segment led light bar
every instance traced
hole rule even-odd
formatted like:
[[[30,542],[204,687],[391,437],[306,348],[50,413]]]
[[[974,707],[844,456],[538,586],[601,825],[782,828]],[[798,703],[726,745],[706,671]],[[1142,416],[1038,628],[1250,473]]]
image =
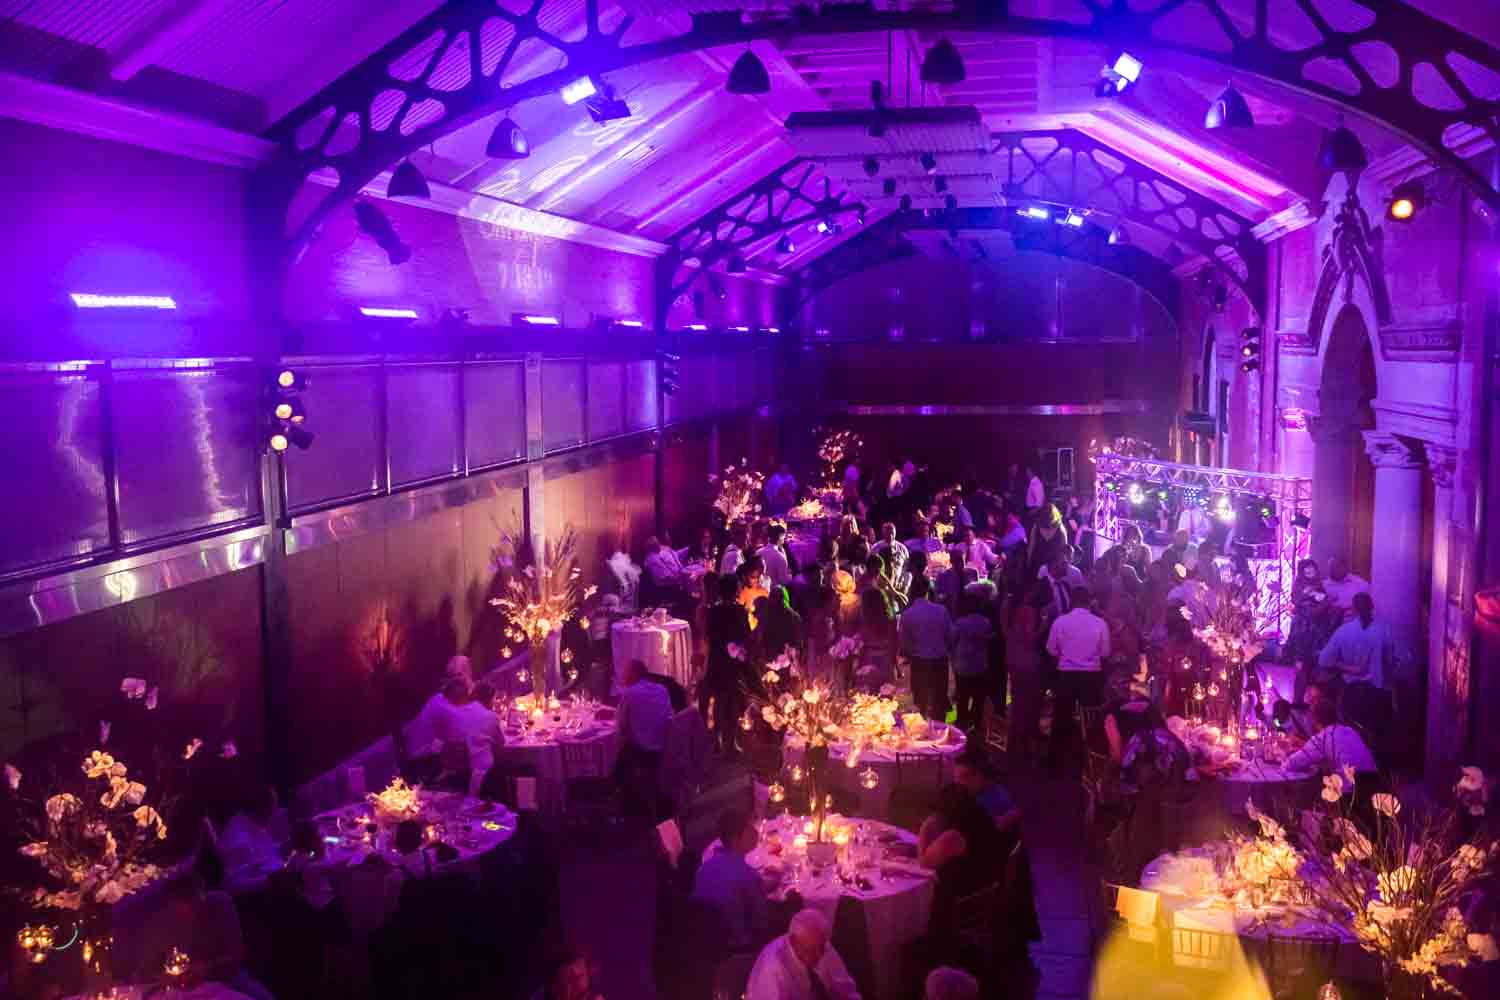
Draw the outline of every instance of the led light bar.
[[[1037,206],[1027,206],[1019,213],[1028,218],[1044,221],[1051,219],[1051,214],[1049,210],[1043,207]]]
[[[730,327],[730,330],[734,332],[740,332],[747,333],[751,330],[748,326],[740,325]]]
[[[641,328],[644,326],[643,321],[636,319],[622,319],[616,321],[616,325],[624,327]]]
[[[700,323],[688,324],[686,329],[691,331],[704,332],[708,330],[708,326]]]
[[[778,334],[782,331],[777,327],[765,327],[765,332],[773,334]]]
[[[1059,223],[1075,228],[1079,228],[1083,226],[1084,222],[1084,216],[1077,212],[1070,209],[1065,217],[1059,220]]]
[[[416,309],[406,308],[374,307],[362,306],[358,309],[363,316],[375,318],[404,319],[419,319],[419,314]]]
[[[70,297],[77,308],[89,309],[120,308],[174,310],[178,307],[173,297],[157,295],[126,295],[83,293],[70,293]]]
[[[564,85],[559,94],[566,105],[574,105],[596,94],[597,89],[592,79],[588,76],[584,76]]]
[[[531,325],[550,326],[560,326],[561,322],[558,317],[545,315],[530,315],[523,314],[516,317],[519,322]]]

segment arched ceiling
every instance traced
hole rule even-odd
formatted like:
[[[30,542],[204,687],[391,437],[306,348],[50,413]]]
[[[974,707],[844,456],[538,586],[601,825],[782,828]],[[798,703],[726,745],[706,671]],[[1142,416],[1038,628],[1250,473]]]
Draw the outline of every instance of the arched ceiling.
[[[1139,84],[1117,100],[1093,96],[1100,68],[1114,55],[1110,46],[1084,39],[961,32],[947,34],[964,56],[968,79],[952,88],[923,87],[917,79],[921,56],[939,36],[923,30],[776,37],[750,45],[771,73],[771,93],[753,97],[726,94],[724,80],[743,46],[686,52],[609,73],[609,81],[633,109],[631,118],[600,125],[550,92],[521,102],[509,112],[531,138],[532,154],[521,162],[490,159],[483,148],[499,115],[486,116],[439,138],[410,157],[431,181],[661,242],[798,156],[783,126],[793,112],[868,108],[872,79],[887,83],[890,104],[973,106],[991,134],[1069,128],[1160,173],[1252,223],[1320,193],[1325,181],[1313,163],[1322,132],[1336,123],[1337,111],[1320,100],[1199,60],[1149,57]],[[0,69],[133,102],[165,108],[248,132],[265,132],[441,5],[432,0],[0,0]],[[629,16],[632,43],[675,37],[691,28],[693,14],[725,7],[715,0],[607,0],[600,4],[600,24],[613,26]],[[751,268],[792,273],[853,235],[848,226],[838,233],[798,232],[793,254],[776,254],[772,236],[746,249]],[[1500,11],[1475,0],[1417,0],[1411,6],[1500,48]],[[1242,133],[1204,129],[1202,112],[1230,79],[1248,98],[1258,126]],[[561,38],[579,38],[585,25],[585,0],[546,0],[539,21]],[[1295,49],[1309,27],[1294,0],[1270,0],[1272,37]],[[1082,0],[1011,0],[1011,15],[1087,20]],[[1356,27],[1369,10],[1354,0],[1311,0],[1333,27]],[[538,44],[516,54],[515,79],[559,68],[557,51]],[[1404,140],[1376,124],[1350,119],[1372,157],[1400,147]],[[1175,30],[1189,40],[1218,30],[1198,0],[1188,0]],[[1252,24],[1258,0],[1217,0],[1239,26]],[[943,10],[943,2],[876,0],[877,11]],[[1163,253],[1171,241],[1126,223],[1137,244]],[[1471,86],[1491,98],[1500,97],[1500,79],[1473,73]],[[894,198],[868,199],[871,222],[894,210]],[[974,190],[964,194],[965,206],[993,205],[997,192]],[[1151,11],[1159,0],[1116,0],[1133,11]],[[792,4],[766,0],[747,9],[785,12]],[[1383,56],[1373,49],[1369,70],[1379,80]],[[524,12],[528,4],[506,0],[505,9]]]

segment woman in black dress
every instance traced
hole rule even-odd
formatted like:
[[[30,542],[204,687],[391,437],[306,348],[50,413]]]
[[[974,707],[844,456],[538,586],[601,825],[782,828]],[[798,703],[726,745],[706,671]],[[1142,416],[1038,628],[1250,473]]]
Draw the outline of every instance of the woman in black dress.
[[[739,591],[738,582],[733,575],[725,575],[719,581],[719,601],[707,609],[708,654],[705,677],[699,693],[699,708],[705,719],[710,718],[708,701],[712,700],[713,738],[720,750],[726,753],[734,751],[739,717],[744,711],[744,689],[751,636],[747,609],[738,601]]]

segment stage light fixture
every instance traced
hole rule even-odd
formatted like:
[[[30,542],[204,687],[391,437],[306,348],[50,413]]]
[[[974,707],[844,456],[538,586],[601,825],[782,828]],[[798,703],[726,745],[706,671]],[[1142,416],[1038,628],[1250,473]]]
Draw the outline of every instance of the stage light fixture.
[[[1214,287],[1211,298],[1212,304],[1216,313],[1222,313],[1227,309],[1228,295],[1228,290],[1225,285],[1219,284]]]
[[[866,176],[873,178],[878,175],[880,168],[879,161],[874,157],[868,157],[863,160],[863,170]]]
[[[795,252],[795,245],[789,236],[784,234],[780,237],[775,246],[775,252],[780,255],[788,255]]]
[[[1232,523],[1236,518],[1236,514],[1231,499],[1226,495],[1220,495],[1215,501],[1214,514],[1221,522]]]
[[[950,85],[963,82],[966,77],[966,71],[961,55],[950,40],[943,38],[930,48],[924,58],[921,66],[920,77],[923,82],[938,85]]]
[[[1127,498],[1132,505],[1139,506],[1145,503],[1146,497],[1144,488],[1138,483],[1131,483],[1127,489]]]
[[[931,152],[919,154],[919,162],[924,172],[930,175],[935,173],[937,169],[937,162],[936,158]]]
[[[489,158],[504,159],[522,159],[528,157],[530,150],[529,141],[517,123],[511,117],[506,117],[497,124],[487,143],[486,154]]]
[[[1066,215],[1062,218],[1058,220],[1059,224],[1066,225],[1073,228],[1080,228],[1083,226],[1085,219],[1084,215],[1073,209],[1068,209]]]
[[[566,105],[574,105],[598,93],[597,88],[592,78],[588,76],[584,76],[564,85],[559,94]]]
[[[300,400],[293,398],[282,398],[277,400],[273,408],[273,417],[278,420],[299,423],[304,422],[306,415],[306,410]]]
[[[908,194],[906,195],[902,195],[899,202],[899,206],[902,211],[910,211],[913,206],[913,201],[911,196]]]
[[[771,88],[768,72],[765,66],[752,50],[748,49],[738,58],[731,69],[725,88],[729,93],[743,95],[767,94]]]
[[[1042,206],[1030,205],[1020,210],[1020,214],[1027,218],[1040,221],[1047,221],[1051,218],[1051,214],[1050,210]]]
[[[1116,58],[1112,64],[1103,68],[1095,90],[1096,96],[1102,98],[1112,98],[1124,93],[1128,88],[1136,83],[1143,69],[1143,64],[1129,53],[1122,51]]]
[[[940,194],[947,192],[948,188],[948,182],[946,177],[941,176],[937,176],[934,181],[934,187],[936,192]]]
[[[1410,222],[1426,205],[1426,190],[1420,181],[1413,180],[1400,183],[1393,189],[1386,216],[1393,221],[1402,222]]]
[[[1308,515],[1299,513],[1291,518],[1291,524],[1293,528],[1307,530],[1310,525],[1310,518]]]
[[[707,332],[709,328],[706,324],[700,323],[691,323],[686,326],[685,329],[695,332]]]
[[[1242,95],[1230,84],[1220,96],[1210,106],[1205,117],[1205,127],[1209,129],[1230,128],[1253,128],[1255,124],[1250,108]]]
[[[429,199],[431,194],[429,186],[423,175],[409,159],[402,162],[391,175],[387,190],[387,198],[408,198]]]
[[[897,183],[895,179],[887,177],[882,183],[882,191],[885,196],[895,196],[897,189]]]
[[[306,375],[289,368],[277,369],[274,380],[276,386],[280,389],[302,391],[306,389],[308,384],[308,379]]]
[[[826,234],[832,231],[832,223],[826,219],[817,221],[815,228],[819,234]]]
[[[644,322],[638,319],[621,319],[615,322],[617,326],[629,328],[643,328]]]
[[[954,211],[959,206],[955,195],[947,194],[944,198],[944,207],[949,211]]]
[[[597,123],[602,124],[609,121],[632,117],[632,111],[625,101],[614,96],[614,90],[606,85],[602,92],[585,100],[585,106],[591,118]]]
[[[515,313],[512,317],[514,325],[542,326],[557,327],[561,326],[561,321],[559,317],[548,315],[526,314]]]
[[[1243,362],[1240,366],[1240,372],[1247,374],[1257,371],[1261,368],[1261,363],[1259,359],[1254,359]]]
[[[416,309],[408,308],[378,307],[360,306],[359,311],[364,317],[387,319],[419,319],[419,314]]]
[[[1343,116],[1339,115],[1335,130],[1325,133],[1319,151],[1317,165],[1321,170],[1329,172],[1344,172],[1354,174],[1361,172],[1368,164],[1368,156],[1361,142],[1343,123]]]
[[[731,255],[725,265],[725,272],[729,274],[744,274],[747,270],[747,263],[743,255],[737,253]]]
[[[121,295],[73,292],[68,295],[76,307],[82,309],[113,309],[113,308],[174,310],[178,307],[171,296],[151,295]]]
[[[1130,239],[1127,231],[1121,224],[1110,230],[1107,240],[1108,245],[1121,246],[1130,245]]]
[[[366,200],[361,199],[354,202],[353,209],[359,229],[372,237],[381,248],[387,253],[389,261],[393,265],[402,264],[411,258],[412,252],[399,238],[389,220],[378,208]]]
[[[857,206],[856,211],[856,220],[857,224],[862,226],[866,224],[867,218],[867,208],[862,204]]]

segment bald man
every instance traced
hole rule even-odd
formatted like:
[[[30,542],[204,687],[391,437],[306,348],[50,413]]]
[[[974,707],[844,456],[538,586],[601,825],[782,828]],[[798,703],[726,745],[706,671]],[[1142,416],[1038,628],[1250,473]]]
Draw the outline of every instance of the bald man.
[[[792,918],[787,934],[772,940],[760,953],[751,972],[745,996],[747,1000],[859,1000],[860,995],[842,960],[830,945],[831,930],[827,919],[817,910],[804,909]]]

